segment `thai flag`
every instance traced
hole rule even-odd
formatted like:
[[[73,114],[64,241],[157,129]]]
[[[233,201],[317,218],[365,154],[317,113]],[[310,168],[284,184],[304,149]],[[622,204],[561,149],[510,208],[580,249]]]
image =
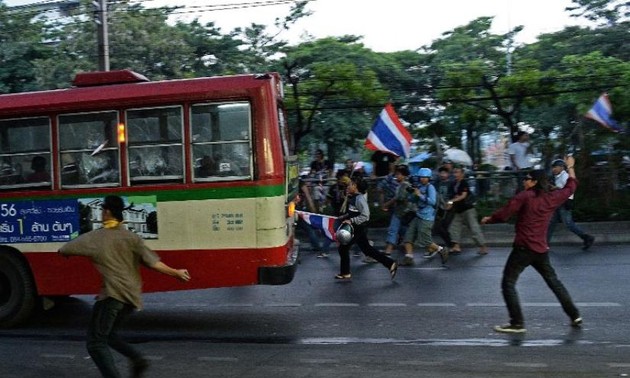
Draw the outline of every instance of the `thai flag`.
[[[585,116],[586,117],[594,120],[612,131],[617,132],[623,131],[623,129],[612,117],[612,107],[609,99],[607,94],[603,93],[598,99],[593,106],[587,113]]]
[[[336,234],[335,225],[336,217],[318,214],[301,211],[296,211],[299,217],[301,218],[314,229],[321,230],[327,238],[333,241],[336,241]]]
[[[407,158],[409,158],[410,149],[412,137],[399,119],[392,105],[389,102],[381,112],[368,135],[365,144],[366,148],[377,151],[383,151]]]

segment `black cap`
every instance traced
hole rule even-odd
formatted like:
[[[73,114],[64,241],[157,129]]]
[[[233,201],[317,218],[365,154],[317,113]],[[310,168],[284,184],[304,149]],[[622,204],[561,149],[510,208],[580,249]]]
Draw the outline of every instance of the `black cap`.
[[[125,208],[124,201],[120,196],[110,195],[105,197],[101,207],[110,211],[113,216],[120,221],[124,220],[123,219],[123,211]]]
[[[566,169],[566,164],[564,160],[560,159],[555,159],[551,164],[552,167],[556,167],[558,166],[565,167]]]

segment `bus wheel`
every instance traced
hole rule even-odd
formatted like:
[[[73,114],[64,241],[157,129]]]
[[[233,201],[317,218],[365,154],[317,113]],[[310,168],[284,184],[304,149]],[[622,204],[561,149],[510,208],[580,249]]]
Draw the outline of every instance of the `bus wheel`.
[[[17,325],[27,320],[30,316],[35,308],[37,296],[34,281],[29,267],[25,260],[17,253],[0,250],[0,327],[9,327]]]

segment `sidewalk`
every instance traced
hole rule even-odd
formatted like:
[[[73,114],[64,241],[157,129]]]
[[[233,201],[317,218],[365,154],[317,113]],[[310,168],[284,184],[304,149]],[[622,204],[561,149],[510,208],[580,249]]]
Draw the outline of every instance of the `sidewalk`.
[[[578,226],[587,233],[592,235],[596,238],[595,243],[609,244],[624,243],[630,243],[630,221],[623,222],[605,222],[577,223]],[[514,237],[514,224],[489,224],[481,226],[488,246],[510,246]],[[553,244],[572,245],[570,244],[582,245],[582,240],[574,234],[569,231],[563,224],[557,224],[552,241]],[[369,239],[374,241],[377,247],[384,246],[384,240],[387,230],[382,228],[375,228],[368,231]],[[468,237],[461,241],[463,246],[469,246],[473,245],[473,241]]]
[[[577,223],[577,225],[587,233],[596,237],[595,244],[611,244],[630,243],[630,221],[622,221],[618,222],[605,222]],[[514,224],[489,224],[481,226],[488,246],[493,247],[507,247],[511,246],[514,236]],[[563,224],[557,224],[551,244],[562,245],[582,245],[582,240],[574,234],[569,231]],[[374,242],[376,248],[381,249],[385,249],[386,228],[370,228],[368,231],[368,239]],[[310,249],[310,245],[306,236],[302,230],[298,229],[297,236],[304,248]],[[467,247],[473,246],[474,242],[468,236],[462,242],[462,246]],[[436,237],[438,245],[441,241],[440,237]],[[465,231],[462,235],[466,235]]]

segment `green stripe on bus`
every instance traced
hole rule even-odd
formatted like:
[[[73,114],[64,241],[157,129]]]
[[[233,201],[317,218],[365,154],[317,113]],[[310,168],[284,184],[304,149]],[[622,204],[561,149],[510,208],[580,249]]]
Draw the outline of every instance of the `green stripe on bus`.
[[[158,189],[152,190],[130,191],[121,190],[112,188],[109,193],[117,195],[134,197],[141,196],[157,196],[158,202],[219,199],[229,199],[266,197],[283,196],[285,189],[284,185],[270,185],[266,186],[246,186],[219,188]],[[88,192],[84,193],[48,195],[43,194],[27,198],[18,195],[4,198],[0,198],[0,202],[17,200],[21,201],[78,198],[100,198],[108,193],[95,193]]]

